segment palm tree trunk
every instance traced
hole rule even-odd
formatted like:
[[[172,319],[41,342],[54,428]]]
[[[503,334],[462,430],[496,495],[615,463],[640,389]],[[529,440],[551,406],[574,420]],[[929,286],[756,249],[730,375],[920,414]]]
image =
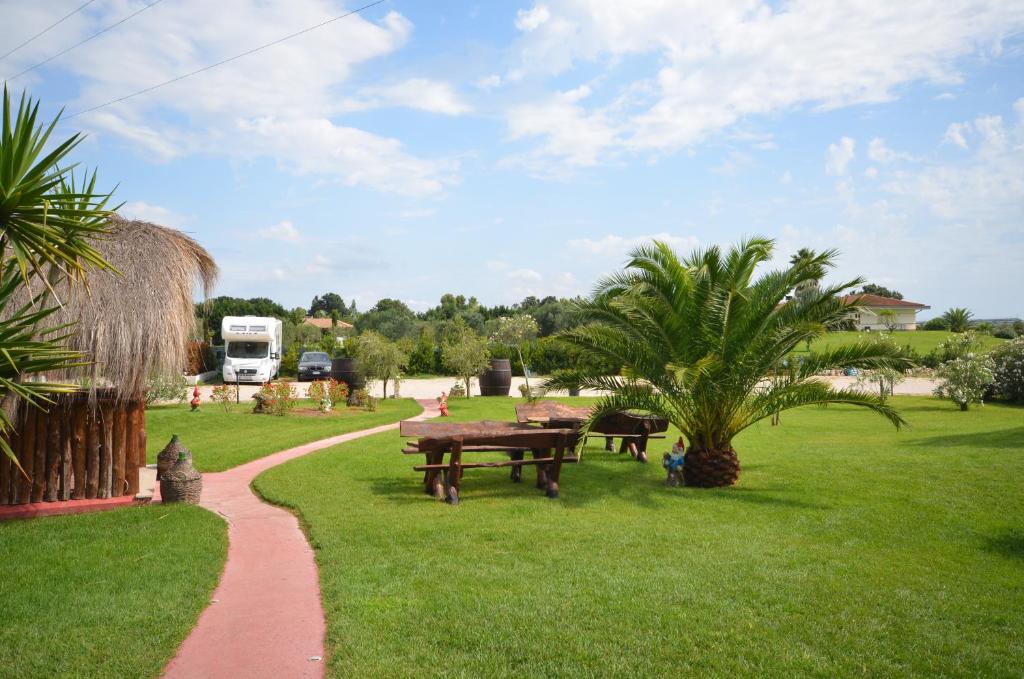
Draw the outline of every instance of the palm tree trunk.
[[[717,449],[710,447],[705,448],[692,445],[684,456],[684,483],[688,486],[709,488],[714,487],[727,487],[735,484],[739,478],[740,466],[736,452],[730,448],[725,450]]]

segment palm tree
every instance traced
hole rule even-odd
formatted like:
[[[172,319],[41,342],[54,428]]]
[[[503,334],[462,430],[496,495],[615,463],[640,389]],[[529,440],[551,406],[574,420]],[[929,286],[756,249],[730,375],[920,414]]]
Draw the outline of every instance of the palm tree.
[[[4,356],[0,364],[0,434],[8,434],[13,426],[11,417],[15,397],[42,408],[51,401],[48,395],[76,390],[78,386],[30,378],[34,375],[62,370],[80,363],[81,355],[63,346],[73,330],[67,326],[49,326],[46,321],[59,307],[57,284],[82,285],[89,269],[110,268],[89,240],[106,232],[111,211],[105,207],[110,195],[95,192],[96,172],[78,184],[73,177],[74,165],[61,166],[67,155],[84,139],[80,134],[46,148],[60,115],[48,125],[38,124],[38,103],[23,95],[15,113],[6,86],[3,91],[2,124],[0,131],[0,355]],[[4,436],[0,437],[0,450],[18,464]]]
[[[821,279],[825,277],[825,268],[819,267],[816,271],[816,275],[795,286],[796,297],[803,298],[815,293],[820,285]],[[796,266],[814,262],[818,254],[809,248],[800,248],[794,255],[789,258],[789,262],[790,266]]]
[[[785,302],[787,292],[832,266],[834,250],[803,259],[783,271],[771,271],[753,281],[754,269],[771,258],[774,241],[753,237],[724,253],[718,246],[696,251],[683,261],[664,242],[635,248],[625,271],[600,281],[592,298],[578,306],[586,324],[559,334],[560,340],[589,353],[624,366],[621,376],[606,376],[582,366],[556,373],[545,385],[548,390],[581,387],[604,391],[583,431],[604,416],[619,410],[639,409],[668,419],[689,441],[684,470],[686,484],[707,487],[732,485],[739,477],[739,464],[732,440],[755,422],[792,407],[838,403],[862,406],[881,414],[898,428],[906,423],[897,411],[877,396],[851,389],[837,389],[814,376],[828,369],[845,365],[864,369],[905,368],[911,364],[894,345],[871,340],[835,349],[823,349],[789,365],[786,379],[768,379],[799,344],[843,322],[849,311],[840,293],[862,282],[858,280],[822,288],[804,298]]]
[[[973,315],[967,308],[958,307],[947,310],[941,317],[945,320],[949,330],[955,333],[961,333],[965,332],[969,329],[970,321]]]

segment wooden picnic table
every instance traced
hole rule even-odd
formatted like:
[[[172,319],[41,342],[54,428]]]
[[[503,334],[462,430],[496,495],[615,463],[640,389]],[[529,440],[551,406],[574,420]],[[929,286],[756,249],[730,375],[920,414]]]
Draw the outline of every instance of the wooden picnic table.
[[[604,435],[606,443],[606,450],[615,451],[614,438],[621,438],[619,453],[627,451],[639,462],[647,462],[647,449],[648,441],[653,438],[664,438],[669,424],[664,418],[623,411],[604,416],[591,428],[590,433]],[[592,415],[592,408],[572,406],[556,401],[539,401],[515,406],[518,423],[538,423],[548,427],[577,429]]]
[[[519,481],[522,466],[534,466],[537,470],[537,487],[544,490],[549,498],[558,499],[561,467],[563,463],[573,463],[578,460],[572,452],[578,439],[578,432],[570,428],[542,428],[526,424],[485,420],[474,422],[437,422],[403,421],[400,426],[401,436],[418,438],[403,448],[403,454],[424,454],[425,464],[413,466],[415,471],[424,471],[424,491],[451,504],[458,504],[461,481],[465,469],[512,467],[512,481]],[[488,461],[463,461],[464,453],[493,452],[507,452],[510,460]],[[527,451],[532,452],[532,459],[524,459]],[[449,457],[448,462],[443,461],[446,453]]]

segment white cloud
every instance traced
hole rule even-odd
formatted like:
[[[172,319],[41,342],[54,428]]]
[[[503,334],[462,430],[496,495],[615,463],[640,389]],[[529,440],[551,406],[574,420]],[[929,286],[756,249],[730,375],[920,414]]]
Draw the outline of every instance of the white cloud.
[[[403,219],[420,219],[433,216],[437,211],[433,208],[414,208],[403,210],[398,215]]]
[[[292,222],[285,220],[276,224],[263,228],[256,233],[260,236],[264,238],[289,242],[297,242],[301,239],[299,232]]]
[[[160,225],[179,229],[191,220],[186,216],[164,207],[147,203],[143,201],[127,202],[118,210],[118,214],[126,218],[146,221]]]
[[[864,170],[864,176],[870,179],[876,179],[878,176],[878,169],[875,167],[869,167]]]
[[[684,255],[697,246],[698,240],[692,236],[681,237],[665,232],[661,232],[649,235],[625,236],[610,234],[599,239],[583,238],[569,240],[567,245],[570,249],[581,251],[588,254],[606,257],[625,257],[635,246],[648,244],[656,240],[664,242],[680,253]]]
[[[838,144],[829,144],[826,154],[826,172],[831,175],[840,176],[845,175],[848,164],[852,161],[855,155],[855,140],[849,137],[843,136]]]
[[[364,88],[359,92],[359,96],[345,105],[352,110],[364,110],[387,107],[406,107],[434,113],[456,116],[471,112],[471,107],[462,101],[449,83],[422,78],[413,78],[392,85]]]
[[[285,166],[297,173],[333,176],[349,186],[362,186],[414,196],[421,196],[439,193],[447,186],[456,182],[454,162],[429,161],[412,156],[404,152],[398,140],[381,137],[356,128],[338,126],[326,119],[280,119],[267,117],[239,121],[238,128],[256,141],[251,145],[264,152],[269,151]]]
[[[478,89],[489,91],[498,87],[502,84],[502,79],[500,75],[492,74],[478,79],[475,84]]]
[[[793,178],[791,172],[787,169],[780,177],[779,181],[783,184],[788,184],[792,183]]]
[[[527,268],[519,268],[507,272],[506,277],[512,280],[526,282],[539,282],[543,280],[543,275],[535,270]]]
[[[538,76],[561,75],[579,65],[615,68],[631,58],[642,70],[650,62],[658,65],[633,82],[586,107],[570,109],[564,100],[557,120],[571,120],[573,125],[556,124],[546,131],[536,125],[529,134],[539,139],[534,160],[580,166],[580,159],[597,161],[614,159],[617,151],[661,155],[691,146],[746,118],[811,106],[825,109],[891,100],[897,88],[911,82],[956,83],[961,77],[956,65],[963,57],[988,51],[1002,39],[1024,29],[1024,4],[955,0],[942,3],[895,3],[877,0],[852,5],[836,0],[815,2],[800,0],[780,5],[756,0],[726,0],[716,3],[688,3],[675,0],[647,0],[640,6],[615,0],[550,0],[519,12],[515,23],[522,32],[518,49],[522,72]],[[550,95],[510,110],[508,119],[513,138],[523,137],[523,111],[550,111]],[[579,134],[579,126],[599,129],[600,134]]]
[[[970,123],[953,123],[948,126],[943,139],[943,143],[950,143],[967,150],[968,146],[965,134],[970,130]]]
[[[521,31],[530,32],[535,30],[548,21],[551,15],[549,9],[544,5],[538,5],[529,10],[518,10],[515,25]]]
[[[268,156],[288,167],[308,166],[316,174],[343,175],[350,184],[381,190],[420,193],[435,192],[449,180],[452,169],[447,162],[416,158],[393,150],[393,140],[339,124],[327,123],[357,138],[358,146],[344,158],[341,172],[317,163],[306,163],[301,155],[323,141],[324,124],[352,107],[352,101],[337,94],[357,69],[368,61],[394,53],[406,44],[413,28],[406,18],[393,10],[378,20],[355,15],[213,69],[78,118],[73,122],[104,138],[121,138],[149,159],[163,161],[198,153],[247,158]],[[342,4],[334,0],[294,0],[290,2],[175,0],[141,13],[115,32],[81,46],[71,57],[54,61],[48,68],[63,68],[76,82],[77,99],[65,103],[72,113],[163,82],[339,15]],[[17,71],[54,53],[54,45],[69,45],[123,17],[129,4],[121,0],[95,4],[63,22],[43,40],[33,42],[4,62],[4,70]],[[373,105],[408,106],[453,115],[469,110],[448,84],[422,79],[414,79],[375,91]],[[271,118],[288,129],[290,144],[270,143],[254,131],[253,121]],[[12,16],[5,5],[3,15],[34,26],[47,18],[48,3],[29,3]],[[373,152],[382,148],[389,150],[382,156]]]
[[[902,152],[897,152],[889,148],[881,137],[876,137],[870,140],[868,148],[868,157],[875,162],[885,164],[900,160],[914,160],[910,154]]]

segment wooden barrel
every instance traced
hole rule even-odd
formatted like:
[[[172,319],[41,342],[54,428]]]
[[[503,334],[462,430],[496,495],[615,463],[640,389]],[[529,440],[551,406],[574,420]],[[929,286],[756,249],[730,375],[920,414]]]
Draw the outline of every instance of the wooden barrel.
[[[509,396],[511,385],[511,364],[509,359],[490,359],[491,367],[479,376],[480,391],[482,396]]]
[[[355,358],[336,358],[332,359],[331,376],[332,378],[339,381],[345,382],[348,386],[350,393],[365,387],[365,379],[358,369],[358,365]]]

